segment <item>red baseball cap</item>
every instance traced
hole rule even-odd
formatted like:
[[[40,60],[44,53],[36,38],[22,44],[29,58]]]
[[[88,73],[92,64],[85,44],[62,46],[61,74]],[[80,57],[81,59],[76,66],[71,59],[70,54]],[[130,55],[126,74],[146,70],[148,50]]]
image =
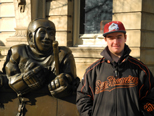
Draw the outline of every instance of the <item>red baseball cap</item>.
[[[108,23],[104,26],[104,32],[103,36],[105,37],[107,34],[117,32],[123,32],[125,35],[126,31],[125,28],[122,22],[118,21],[112,21]]]

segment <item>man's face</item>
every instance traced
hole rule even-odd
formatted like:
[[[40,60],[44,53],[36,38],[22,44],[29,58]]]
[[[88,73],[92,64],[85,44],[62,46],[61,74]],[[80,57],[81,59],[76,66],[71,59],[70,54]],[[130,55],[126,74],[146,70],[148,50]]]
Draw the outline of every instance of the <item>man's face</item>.
[[[124,48],[126,40],[126,35],[124,33],[120,32],[114,32],[116,33],[111,33],[106,35],[105,40],[106,41],[110,52],[116,55],[121,55],[123,50],[124,50]]]
[[[53,28],[49,27],[41,27],[37,29],[35,39],[36,44],[38,48],[41,53],[45,53],[49,51],[50,50],[52,50],[52,44],[55,38],[55,30]]]

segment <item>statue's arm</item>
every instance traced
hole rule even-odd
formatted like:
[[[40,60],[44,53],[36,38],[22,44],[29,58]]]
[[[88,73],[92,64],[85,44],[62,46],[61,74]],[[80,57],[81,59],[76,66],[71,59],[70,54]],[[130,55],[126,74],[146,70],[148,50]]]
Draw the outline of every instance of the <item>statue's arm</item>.
[[[23,78],[24,73],[21,73],[19,69],[18,64],[19,56],[16,50],[17,49],[13,49],[11,48],[8,53],[6,58],[6,62],[4,63],[4,67],[3,69],[6,74],[8,80],[8,84],[15,92],[19,94],[23,94],[27,92],[26,91],[28,92],[29,88],[28,87],[24,81]],[[27,88],[28,90],[26,90]]]
[[[8,85],[18,94],[25,94],[33,90],[35,90],[39,88],[44,85],[45,79],[46,74],[47,74],[45,69],[41,66],[35,63],[28,60],[25,62],[20,61],[20,57],[23,57],[20,54],[21,51],[18,51],[22,48],[20,48],[15,47],[10,50],[11,53],[8,53],[9,56],[7,56],[7,63],[5,65],[5,70],[8,80]],[[19,66],[19,62],[24,64],[24,71],[22,72],[20,71]]]

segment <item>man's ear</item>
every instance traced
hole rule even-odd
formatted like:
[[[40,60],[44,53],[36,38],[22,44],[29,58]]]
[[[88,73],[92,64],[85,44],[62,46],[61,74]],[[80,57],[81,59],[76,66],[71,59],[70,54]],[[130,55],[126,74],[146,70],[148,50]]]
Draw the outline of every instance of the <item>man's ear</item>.
[[[107,41],[105,36],[104,39],[106,41]]]
[[[124,37],[125,35],[125,43],[127,39],[127,35],[125,33]]]

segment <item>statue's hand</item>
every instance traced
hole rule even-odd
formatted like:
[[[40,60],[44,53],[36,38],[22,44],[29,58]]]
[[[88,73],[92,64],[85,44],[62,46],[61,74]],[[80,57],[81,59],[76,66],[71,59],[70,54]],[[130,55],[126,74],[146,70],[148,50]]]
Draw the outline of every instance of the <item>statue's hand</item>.
[[[71,89],[70,84],[72,80],[72,77],[71,76],[67,74],[62,73],[59,75],[52,81],[51,82],[48,86],[49,89],[52,96],[59,97],[64,97],[70,94],[71,94]]]
[[[47,73],[48,71],[44,68],[41,66],[40,65],[35,67],[32,69],[31,70],[31,65],[33,68],[34,64],[33,66],[34,63],[31,63],[29,67],[25,69],[28,69],[26,70],[25,71],[25,75],[24,73],[23,79],[26,83],[31,89],[36,89],[41,87],[42,85],[43,87],[44,81],[45,83]]]

